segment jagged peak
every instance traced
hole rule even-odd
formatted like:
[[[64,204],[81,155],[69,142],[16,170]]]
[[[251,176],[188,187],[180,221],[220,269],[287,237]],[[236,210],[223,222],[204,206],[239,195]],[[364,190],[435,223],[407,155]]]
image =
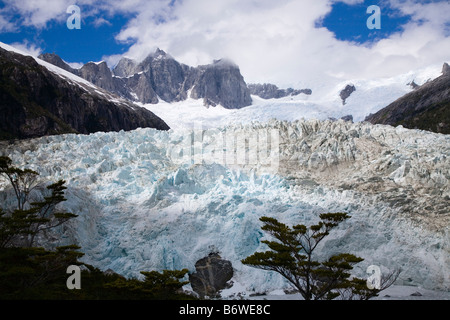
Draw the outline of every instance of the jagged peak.
[[[174,59],[171,55],[167,53],[163,50],[157,47],[154,51],[149,54],[143,61],[143,62],[149,59],[151,60],[158,59]]]
[[[449,64],[445,62],[443,65],[442,72],[443,75],[450,75],[450,68]]]

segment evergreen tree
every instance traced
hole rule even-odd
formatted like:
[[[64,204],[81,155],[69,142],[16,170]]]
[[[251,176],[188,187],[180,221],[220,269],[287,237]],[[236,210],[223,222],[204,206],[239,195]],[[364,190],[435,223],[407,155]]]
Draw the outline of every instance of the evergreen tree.
[[[182,270],[165,270],[161,273],[156,271],[142,271],[141,274],[145,276],[145,280],[119,278],[112,282],[105,285],[108,290],[119,291],[127,294],[133,297],[149,299],[186,299],[190,297],[178,291],[185,285],[189,283],[188,281],[180,281],[188,273],[188,269],[184,269]]]
[[[58,204],[67,200],[64,196],[65,184],[64,179],[59,181],[46,187],[48,195],[44,195],[43,201],[33,202],[30,203],[30,194],[38,185],[38,173],[29,169],[20,169],[11,165],[12,161],[7,157],[0,157],[0,174],[10,182],[17,200],[17,208],[9,213],[0,210],[0,248],[11,246],[21,246],[32,247],[38,234],[42,232],[56,227],[78,216],[70,213],[56,211],[55,209]]]
[[[343,221],[351,217],[345,213],[326,213],[320,215],[321,222],[309,227],[301,224],[290,227],[278,221],[274,218],[264,217],[260,219],[264,224],[262,229],[274,237],[275,241],[262,240],[271,249],[265,252],[257,252],[243,260],[241,263],[265,270],[275,271],[280,274],[292,284],[306,300],[333,299],[337,297],[367,299],[378,294],[379,290],[367,288],[366,281],[358,278],[351,278],[350,272],[355,264],[364,260],[352,254],[346,253],[340,253],[332,256],[325,261],[320,262],[314,259],[313,254],[319,243],[328,235],[330,231]]]
[[[57,205],[67,200],[63,194],[66,189],[64,180],[60,180],[47,186],[41,201],[31,202],[31,192],[38,188],[38,173],[28,169],[20,169],[13,166],[10,157],[0,157],[0,176],[6,179],[11,185],[18,205],[12,210],[6,211],[0,207],[0,299],[193,299],[191,297],[178,291],[188,282],[180,280],[187,274],[188,269],[178,270],[165,270],[161,273],[155,271],[141,272],[146,278],[142,281],[135,279],[127,279],[117,274],[109,275],[89,265],[78,261],[84,254],[78,251],[80,247],[73,245],[58,247],[52,252],[40,247],[33,247],[36,243],[36,237],[41,233],[54,228],[76,217],[77,215],[56,210]],[[85,282],[82,290],[69,290],[66,285],[67,274],[66,270],[69,265],[83,265],[82,276]]]

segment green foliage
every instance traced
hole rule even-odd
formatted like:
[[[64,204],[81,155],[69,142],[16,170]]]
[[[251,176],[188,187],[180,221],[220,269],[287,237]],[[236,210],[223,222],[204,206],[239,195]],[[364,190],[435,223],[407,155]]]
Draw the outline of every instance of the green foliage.
[[[0,174],[10,182],[17,200],[17,208],[9,213],[0,211],[0,248],[11,246],[19,246],[24,245],[28,247],[33,247],[36,236],[43,231],[54,228],[77,216],[76,214],[55,211],[56,205],[67,200],[64,196],[65,185],[65,181],[61,180],[46,187],[50,194],[44,197],[43,201],[29,203],[30,192],[37,187],[38,172],[28,169],[21,169],[11,166],[12,162],[10,158],[6,157],[0,157]]]
[[[271,241],[267,240],[261,241],[268,246],[270,250],[265,252],[257,252],[243,260],[242,263],[258,268],[279,273],[295,287],[306,300],[333,299],[338,297],[343,298],[356,298],[365,299],[377,293],[363,287],[364,279],[352,278],[350,272],[355,264],[364,260],[349,253],[341,253],[331,256],[328,260],[320,262],[313,259],[313,252],[321,241],[340,223],[351,217],[345,213],[325,213],[320,215],[321,220],[317,223],[308,227],[301,224],[290,227],[278,221],[274,218],[264,217],[260,219],[264,224],[262,229],[270,234],[275,240]]]
[[[78,260],[83,254],[77,250],[81,248],[74,246],[67,246],[65,247],[60,247],[55,251],[48,251],[43,248],[39,248],[35,247],[31,248],[26,247],[20,248],[4,248],[0,249],[0,284],[0,298],[5,299],[39,299],[55,297],[61,294],[61,290],[65,285],[67,276],[66,273],[67,266],[79,264]]]
[[[177,299],[191,299],[193,298],[179,291],[183,286],[189,283],[188,281],[180,281],[188,272],[187,268],[182,270],[163,270],[162,273],[155,271],[146,272],[146,270],[140,273],[146,277],[143,281],[136,279],[126,279],[122,277],[118,278],[113,282],[109,283],[104,287],[115,292],[125,294],[133,299],[162,299],[166,300]]]
[[[42,232],[56,227],[76,217],[75,214],[56,211],[56,205],[67,200],[64,195],[66,189],[64,179],[46,187],[48,195],[44,195],[43,200],[29,203],[31,190],[36,189],[38,173],[28,169],[23,170],[12,166],[12,160],[7,157],[0,157],[0,175],[10,182],[17,200],[17,208],[10,212],[6,212],[0,208],[0,299],[87,299],[91,300],[104,299],[191,299],[193,298],[178,291],[189,282],[181,281],[189,270],[165,270],[161,273],[155,271],[141,272],[146,278],[142,281],[135,279],[127,279],[117,274],[107,274],[89,265],[79,262],[79,258],[84,255],[76,245],[57,247],[53,252],[39,247],[33,247],[37,235]],[[78,265],[84,267],[81,274],[82,282],[82,290],[68,290],[66,283],[68,277],[67,266]]]

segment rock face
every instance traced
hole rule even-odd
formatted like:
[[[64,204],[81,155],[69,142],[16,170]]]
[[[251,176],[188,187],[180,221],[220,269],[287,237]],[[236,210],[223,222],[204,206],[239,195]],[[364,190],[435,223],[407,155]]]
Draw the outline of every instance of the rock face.
[[[86,64],[78,71],[78,75],[83,78],[92,83],[102,88],[111,92],[115,92],[115,87],[111,71],[105,62],[103,61],[99,63],[90,62]]]
[[[130,99],[144,103],[150,103],[154,104],[159,102],[159,98],[167,102],[173,102],[182,100],[186,98],[186,94],[183,89],[183,85],[186,77],[185,71],[190,68],[179,63],[169,55],[163,51],[158,49],[155,53],[151,54],[140,63],[138,63],[128,58],[122,58],[113,70],[116,81],[121,81],[121,86],[116,86],[115,92],[124,97]]]
[[[71,67],[65,62],[57,55],[52,53],[46,53],[39,55],[39,57],[38,58],[48,62],[58,67],[67,71],[75,74],[78,75],[78,70]]]
[[[118,77],[128,77],[134,74],[136,69],[137,65],[135,61],[129,58],[125,57],[123,57],[118,63],[113,70],[114,75]]]
[[[213,297],[217,295],[219,291],[227,287],[227,282],[233,277],[233,270],[231,262],[223,259],[216,253],[211,253],[206,257],[198,260],[195,265],[196,271],[188,276],[193,290],[202,297],[208,296]]]
[[[249,84],[248,87],[252,95],[256,95],[264,99],[271,99],[276,98],[274,99],[282,98],[288,96],[295,96],[301,94],[312,95],[312,89],[299,89],[301,90],[291,88],[285,89],[279,89],[275,84],[270,84],[264,83],[266,84]]]
[[[88,63],[78,70],[73,69],[69,71],[74,73],[100,87],[127,99],[144,103],[157,104],[160,99],[170,103],[184,100],[188,98],[188,93],[191,89],[191,97],[197,99],[203,99],[206,106],[222,105],[223,107],[232,109],[245,107],[252,103],[249,90],[238,68],[234,63],[224,60],[219,60],[209,65],[200,66],[195,68],[180,63],[162,50],[158,49],[139,63],[126,57],[122,58],[112,71],[108,68],[104,62],[98,63]],[[60,66],[62,61],[58,56],[46,54],[41,57],[48,62]]]
[[[342,100],[342,104],[345,105],[346,101],[346,100],[356,89],[354,85],[348,84],[350,85],[346,85],[346,87],[340,92],[340,96]]]
[[[450,65],[449,67],[448,63],[444,63],[442,70],[443,75],[447,75],[450,74]]]
[[[72,133],[80,133],[87,134],[99,131],[110,131],[131,130],[141,127],[149,127],[164,130],[169,130],[167,124],[151,112],[132,103],[114,96],[110,93],[84,81],[77,82],[75,77],[65,77],[63,73],[57,74],[38,64],[34,58],[16,53],[0,49],[0,139],[30,138],[53,134]],[[89,67],[102,69],[106,65],[89,66]],[[100,78],[106,85],[108,78]]]
[[[439,133],[450,134],[450,73],[448,64],[444,64],[443,69],[443,74],[432,81],[426,83],[400,98],[376,113],[368,116],[365,120],[375,124],[385,124],[395,126],[402,125],[407,128],[427,130]]]
[[[195,79],[191,95],[192,98],[196,99],[203,98],[205,105],[215,106],[219,104],[226,108],[233,109],[241,108],[250,105],[252,102],[249,91],[243,77],[240,73],[238,66],[231,62],[226,60],[217,60],[211,65],[199,66],[197,72],[194,71],[195,75]]]

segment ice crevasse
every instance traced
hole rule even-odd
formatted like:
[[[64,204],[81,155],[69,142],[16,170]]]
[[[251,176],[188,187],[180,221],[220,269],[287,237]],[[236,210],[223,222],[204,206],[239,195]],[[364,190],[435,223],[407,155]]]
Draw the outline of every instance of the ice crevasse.
[[[62,205],[65,210],[78,214],[77,218],[45,240],[53,246],[75,243],[82,247],[84,261],[104,270],[109,269],[126,276],[138,277],[140,271],[187,268],[193,272],[195,263],[214,249],[233,264],[235,285],[249,292],[261,292],[289,287],[279,275],[243,265],[240,260],[267,247],[260,242],[267,237],[261,230],[260,216],[272,216],[287,224],[310,224],[316,222],[321,212],[348,212],[352,217],[336,229],[318,249],[320,259],[339,252],[351,252],[365,259],[355,270],[355,275],[364,276],[367,265],[378,265],[385,271],[401,268],[400,282],[432,289],[449,290],[449,178],[450,137],[422,131],[361,123],[306,120],[290,122],[272,120],[267,123],[255,123],[211,129],[183,130],[163,132],[152,129],[142,129],[126,132],[52,136],[19,142],[5,147],[3,153],[11,157],[15,165],[38,171],[43,179],[67,180],[66,201]],[[4,198],[6,204],[13,204],[13,198]]]

